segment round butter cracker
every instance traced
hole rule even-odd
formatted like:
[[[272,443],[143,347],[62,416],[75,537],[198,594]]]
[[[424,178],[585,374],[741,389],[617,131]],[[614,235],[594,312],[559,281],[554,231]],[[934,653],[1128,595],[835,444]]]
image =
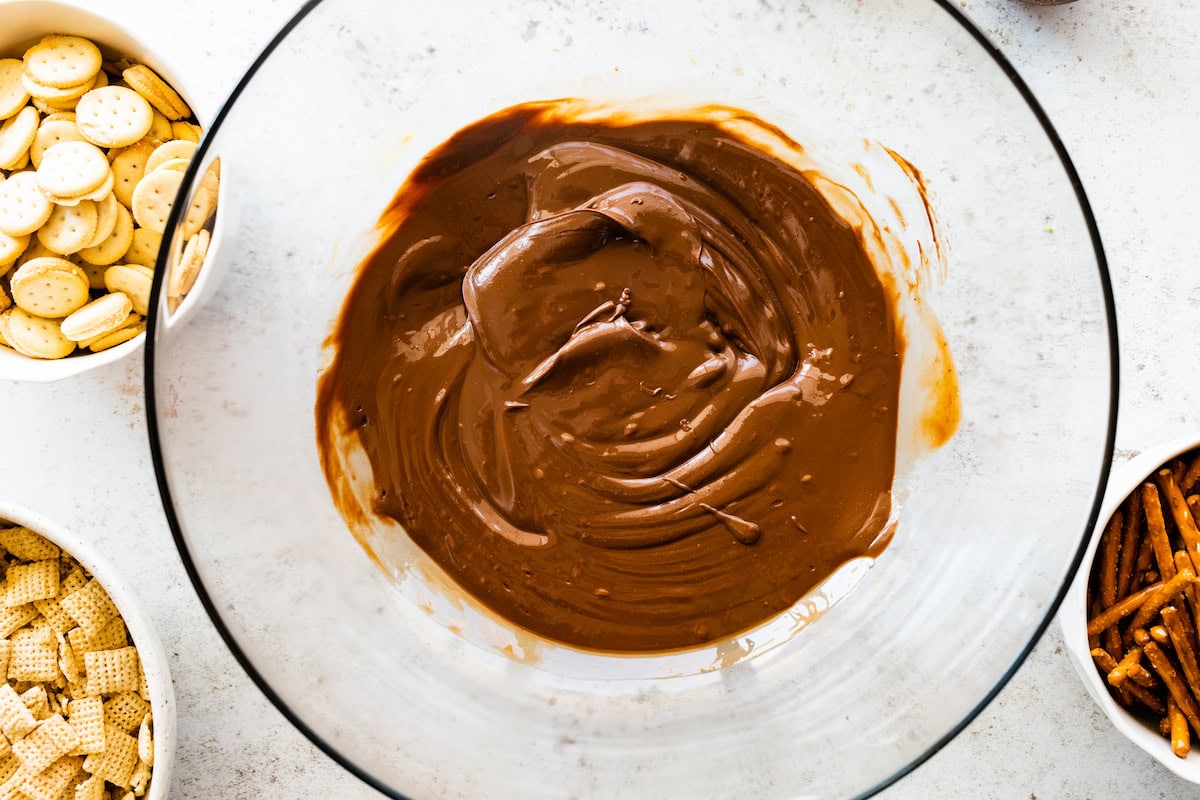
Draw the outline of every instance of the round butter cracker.
[[[73,103],[65,106],[60,106],[49,104],[38,98],[32,98],[31,103],[38,111],[44,115],[48,115],[55,113],[73,112]]]
[[[68,120],[56,114],[45,117],[38,128],[34,141],[30,148],[30,159],[35,168],[40,167],[45,151],[56,144],[72,141],[81,142],[85,140],[74,121],[73,114]]]
[[[4,332],[5,337],[14,349],[27,356],[44,359],[57,359],[65,357],[75,350],[76,344],[62,334],[59,321],[44,318],[29,314],[19,307],[7,312],[7,321]]]
[[[79,265],[87,276],[89,281],[89,288],[94,292],[98,291],[101,292],[106,291],[104,281],[104,275],[108,268],[108,265],[96,265],[85,262],[80,262]]]
[[[11,276],[11,288],[14,301],[19,308],[30,314],[49,319],[66,317],[85,305],[89,297],[89,283],[87,275],[76,265],[65,259],[54,257],[44,257],[31,260],[21,265]]]
[[[131,300],[123,293],[109,293],[80,308],[62,321],[61,331],[64,336],[75,342],[94,338],[116,330],[126,321],[132,310]]]
[[[146,172],[146,162],[156,146],[151,140],[144,140],[122,150],[112,161],[112,170],[115,178],[114,191],[120,203],[128,208],[132,208],[134,191]]]
[[[172,134],[170,138],[198,143],[200,139],[200,128],[194,124],[184,121],[171,122]]]
[[[187,169],[191,162],[190,159],[180,158],[169,160],[161,163],[154,167],[154,171],[158,171],[163,170],[184,173]]]
[[[207,230],[201,230],[198,234],[188,239],[181,256],[178,262],[171,271],[168,281],[168,294],[170,298],[180,299],[190,292],[203,265],[211,236]]]
[[[31,234],[45,223],[53,210],[53,202],[39,189],[36,172],[31,171],[13,173],[0,187],[0,231],[13,236],[23,236]]]
[[[97,228],[93,239],[87,243],[84,247],[96,247],[106,240],[114,231],[118,220],[118,212],[117,208],[119,204],[114,193],[110,191],[103,199],[95,202],[97,213]]]
[[[99,202],[113,192],[114,184],[114,178],[111,172],[103,184],[92,191],[80,195],[67,197],[57,196],[53,198],[53,202],[59,205],[74,206],[85,201]]]
[[[154,274],[152,269],[139,265],[123,264],[109,267],[105,272],[104,285],[109,292],[115,293],[121,292],[130,298],[134,312],[143,316],[148,313],[149,297]]]
[[[53,257],[57,258],[61,256],[45,247],[35,236],[31,236],[29,244],[16,263],[20,266],[36,258]]]
[[[216,211],[217,199],[215,188],[210,181],[204,180],[195,192],[189,205],[182,224],[183,235],[187,240],[199,232]]]
[[[145,168],[146,172],[153,172],[159,167],[168,162],[181,159],[189,163],[197,148],[196,143],[182,140],[171,140],[159,145],[151,154],[147,160]]]
[[[173,134],[172,124],[162,113],[155,110],[153,113],[153,121],[147,137],[164,141],[170,140],[176,138]]]
[[[30,240],[28,235],[15,237],[0,231],[0,273],[13,265],[27,248]]]
[[[65,204],[86,200],[95,202],[99,202],[109,195],[113,193],[115,182],[115,176],[110,171],[104,182],[94,190],[76,198],[59,199],[57,202]]]
[[[34,143],[39,124],[40,116],[36,109],[27,106],[0,126],[0,169],[11,170],[19,168],[22,158],[27,158],[30,146]]]
[[[112,233],[108,238],[98,245],[81,250],[78,255],[81,260],[90,264],[107,266],[115,263],[123,258],[133,241],[133,221],[128,210],[118,203],[117,210],[117,219]]]
[[[94,144],[104,147],[126,147],[139,141],[150,131],[153,123],[153,111],[149,103],[138,93],[126,87],[111,85],[89,91],[81,97],[75,109],[76,123],[84,137]]]
[[[135,228],[133,235],[133,240],[124,258],[127,263],[140,265],[151,269],[155,268],[162,239],[162,234],[145,228]]]
[[[48,220],[36,233],[38,240],[50,250],[63,255],[73,254],[87,247],[97,235],[98,211],[96,204],[90,201],[83,201],[74,206],[56,205]]]
[[[100,352],[133,339],[145,332],[147,323],[143,320],[131,325],[126,325],[112,332],[90,340],[86,346],[93,352]]]
[[[215,201],[218,195],[220,180],[220,157],[213,160],[209,165],[202,179],[201,185],[209,189]]]
[[[97,46],[90,41],[81,37],[62,35],[48,35],[24,53],[24,71],[32,80],[49,87],[69,87],[94,80],[102,68],[102,56]]]
[[[106,337],[114,336],[120,332],[129,328],[141,325],[141,329],[132,334],[135,335],[145,329],[145,318],[135,313],[131,313],[121,325],[114,329],[90,338],[80,340],[78,344],[80,348],[89,348],[94,344]],[[125,339],[119,341],[124,341],[133,336],[130,336]]]
[[[94,84],[90,81],[79,85],[62,88],[51,87],[41,84],[30,78],[27,72],[21,76],[21,82],[24,89],[31,97],[31,102],[40,110],[47,114],[47,109],[60,110],[72,110],[81,96],[91,89]]]
[[[144,65],[135,65],[125,70],[121,75],[127,84],[141,95],[158,111],[173,122],[185,119],[191,116],[191,110],[178,94],[150,68]]]
[[[42,156],[42,162],[37,171],[37,186],[49,197],[57,201],[65,199],[79,199],[103,186],[106,181],[112,178],[112,172],[106,157],[100,148],[89,142],[72,141],[60,143],[48,148]]]
[[[30,97],[21,80],[24,68],[23,63],[19,59],[6,58],[0,60],[0,120],[5,120],[17,114],[28,102]]]
[[[171,171],[148,172],[137,185],[133,194],[133,215],[139,226],[163,233],[165,229],[167,220],[182,182],[183,174]]]

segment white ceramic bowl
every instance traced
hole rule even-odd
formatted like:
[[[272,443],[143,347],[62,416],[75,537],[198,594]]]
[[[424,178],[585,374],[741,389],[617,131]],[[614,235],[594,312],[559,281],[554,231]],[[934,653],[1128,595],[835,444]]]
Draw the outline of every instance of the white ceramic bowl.
[[[154,725],[154,763],[150,790],[144,800],[166,800],[170,786],[176,739],[176,705],[166,652],[131,588],[118,571],[86,542],[58,524],[26,508],[0,501],[0,520],[25,527],[38,533],[75,558],[105,589],[119,610],[132,640],[138,651],[149,688]]]
[[[1130,493],[1143,482],[1160,465],[1200,445],[1200,435],[1190,435],[1150,448],[1112,471],[1096,526],[1080,567],[1059,612],[1060,622],[1068,654],[1088,692],[1120,733],[1177,775],[1193,783],[1200,784],[1200,748],[1194,745],[1188,757],[1182,760],[1173,754],[1169,742],[1153,727],[1131,714],[1114,700],[1092,660],[1086,629],[1088,584],[1093,562],[1102,533],[1110,517]]]
[[[47,0],[19,0],[12,2],[0,1],[0,57],[19,57],[27,47],[46,34],[63,33],[82,36],[90,39],[105,49],[110,49],[151,67],[190,103],[192,96],[188,82],[172,69],[162,55],[116,22],[93,12],[64,3]],[[6,347],[0,347],[0,379],[19,381],[52,382],[121,360],[136,352],[140,352],[146,338],[142,335],[120,345],[101,352],[76,355],[57,360],[40,360],[24,356]],[[192,106],[201,125],[207,128],[209,114]],[[217,250],[210,244],[210,252]]]

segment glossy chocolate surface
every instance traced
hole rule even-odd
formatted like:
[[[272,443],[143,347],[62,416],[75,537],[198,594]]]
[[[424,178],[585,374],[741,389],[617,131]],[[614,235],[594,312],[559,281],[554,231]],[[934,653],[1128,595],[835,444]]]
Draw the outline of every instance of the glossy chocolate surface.
[[[575,121],[547,103],[518,106],[462,130],[419,165],[382,218],[383,242],[363,264],[331,340],[335,359],[320,381],[316,414],[321,448],[336,447],[335,425],[356,431],[374,469],[374,512],[394,519],[463,589],[512,623],[561,643],[607,651],[652,651],[700,645],[745,630],[783,611],[849,559],[878,552],[888,542],[902,349],[893,306],[857,236],[797,169],[724,129],[703,108],[683,117],[650,121]]]

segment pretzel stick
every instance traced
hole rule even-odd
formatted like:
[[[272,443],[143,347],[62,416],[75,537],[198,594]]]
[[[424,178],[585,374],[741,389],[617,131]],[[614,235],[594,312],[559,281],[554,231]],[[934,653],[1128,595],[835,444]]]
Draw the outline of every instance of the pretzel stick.
[[[1139,609],[1146,601],[1152,595],[1163,587],[1164,583],[1158,582],[1142,589],[1132,594],[1095,616],[1088,622],[1087,631],[1089,636],[1097,635]]]
[[[1115,605],[1117,598],[1117,565],[1120,541],[1123,528],[1123,514],[1118,510],[1111,517],[1101,540],[1101,558],[1098,593],[1101,606],[1105,608]],[[1104,641],[1106,649],[1115,656],[1121,652],[1120,633],[1114,625],[1104,633]]]
[[[1164,626],[1158,625],[1153,627],[1149,630],[1149,634],[1153,639],[1161,644],[1166,644],[1169,640],[1169,635],[1167,630]]]
[[[1159,590],[1149,597],[1146,601],[1138,610],[1130,624],[1130,629],[1134,630],[1145,627],[1169,602],[1181,593],[1195,581],[1195,574],[1190,570],[1178,573],[1174,578],[1162,584]],[[1134,641],[1130,635],[1129,642]]]
[[[1137,665],[1141,658],[1143,653],[1141,648],[1136,646],[1131,648],[1112,670],[1109,671],[1106,677],[1109,684],[1115,687],[1119,687],[1123,685],[1127,679],[1130,668]]]
[[[1105,650],[1101,648],[1095,648],[1091,650],[1091,654],[1097,666],[1102,672],[1106,674],[1112,671],[1118,666],[1118,662]]]
[[[1164,713],[1165,707],[1160,699],[1152,693],[1134,683],[1128,682],[1116,691],[1117,699],[1122,705],[1127,706],[1131,705],[1131,699],[1135,699],[1149,709],[1158,713]],[[1117,666],[1117,661],[1105,650],[1101,648],[1095,648],[1090,652],[1095,662],[1102,672],[1106,674]]]
[[[1200,641],[1197,637],[1196,629],[1194,625],[1194,618],[1188,615],[1185,610],[1179,609],[1178,619],[1182,623],[1184,632],[1189,641],[1196,642],[1198,647],[1200,647]]]
[[[1190,513],[1191,513],[1193,520],[1200,518],[1200,495],[1191,495],[1186,502]],[[1193,562],[1195,562],[1195,558],[1193,556]]]
[[[1180,710],[1195,731],[1200,732],[1200,708],[1186,686],[1181,680],[1170,659],[1156,642],[1151,641],[1146,644],[1144,650],[1145,654],[1163,682],[1166,686],[1170,696],[1174,699]]]
[[[1116,666],[1108,672],[1107,679],[1110,684],[1118,689],[1125,684],[1127,680],[1149,689],[1158,688],[1160,685],[1153,675],[1140,664],[1142,653],[1141,647],[1133,647]]]
[[[1159,720],[1159,724],[1158,727],[1160,734],[1169,739],[1171,735],[1171,726],[1172,722],[1169,715]]]
[[[1106,608],[1115,604],[1117,599],[1117,565],[1121,535],[1123,527],[1123,514],[1118,510],[1110,519],[1101,541],[1101,563],[1100,567],[1098,592],[1101,605]]]
[[[1117,582],[1117,595],[1123,597],[1129,594],[1133,585],[1134,567],[1138,550],[1140,527],[1139,523],[1142,514],[1140,493],[1135,491],[1128,497],[1124,518],[1124,530],[1120,549]],[[1200,503],[1200,497],[1196,498]]]
[[[1189,492],[1196,487],[1197,482],[1200,482],[1200,454],[1196,454],[1180,482],[1181,491]]]
[[[1195,645],[1178,611],[1173,607],[1168,606],[1162,610],[1162,618],[1169,635],[1185,678],[1194,697],[1200,697],[1200,662],[1198,662]]]
[[[1090,650],[1094,662],[1102,675],[1107,676],[1112,670],[1116,669],[1118,663],[1107,650],[1097,647]],[[1132,705],[1132,696],[1122,687],[1116,687],[1112,692],[1116,700],[1125,707]]]
[[[1167,581],[1174,577],[1176,572],[1169,540],[1167,534],[1158,490],[1152,483],[1144,483],[1141,488],[1148,533],[1161,579]]]
[[[1187,465],[1181,459],[1174,459],[1166,467],[1171,474],[1174,480],[1177,485],[1181,483],[1186,472]]]
[[[1107,629],[1103,634],[1103,646],[1111,653],[1115,653],[1120,654],[1122,650],[1122,638],[1119,626],[1115,625]]]
[[[1193,495],[1185,502],[1194,522],[1200,513],[1200,496]],[[1200,616],[1200,593],[1197,589],[1193,588],[1193,593],[1191,598],[1193,617]],[[1189,555],[1195,567],[1200,558],[1193,553]],[[1200,570],[1197,570],[1197,574],[1200,574]]]
[[[1173,699],[1168,697],[1167,712],[1167,718],[1170,724],[1170,735],[1172,751],[1178,758],[1186,758],[1190,750],[1190,734],[1186,719]]]
[[[1139,663],[1131,666],[1127,672],[1127,678],[1135,683],[1148,689],[1155,689],[1161,686],[1160,682],[1156,679],[1152,673]]]
[[[1197,593],[1197,586],[1195,582],[1184,591],[1184,595],[1191,610],[1191,616],[1194,617],[1200,610],[1200,597]],[[1176,565],[1177,571],[1181,572],[1187,569],[1193,569],[1190,556],[1184,551],[1181,550],[1174,553],[1174,560]],[[1188,618],[1187,608],[1181,608],[1184,618]],[[1188,627],[1191,628],[1190,621]]]
[[[1150,537],[1147,535],[1142,537],[1139,547],[1135,565],[1135,577],[1140,575],[1143,579],[1151,565],[1153,560],[1153,552]]]
[[[1159,713],[1165,713],[1165,708],[1164,703],[1158,696],[1146,689],[1134,683],[1127,682],[1120,691],[1126,692],[1133,698],[1152,711]]]
[[[1193,564],[1193,571],[1200,570],[1200,532],[1171,471],[1163,469],[1158,472],[1157,481],[1162,494],[1165,498],[1182,540]]]

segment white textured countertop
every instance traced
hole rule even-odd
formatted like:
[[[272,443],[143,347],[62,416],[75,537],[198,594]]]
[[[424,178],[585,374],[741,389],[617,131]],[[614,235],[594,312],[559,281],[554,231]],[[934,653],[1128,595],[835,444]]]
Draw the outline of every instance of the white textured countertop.
[[[1200,5],[1193,0],[1083,0],[1064,6],[1037,8],[1011,0],[963,0],[958,5],[1007,55],[1044,105],[1076,163],[1098,219],[1112,272],[1121,336],[1121,401],[1117,459],[1200,426],[1200,271],[1195,252],[1200,171],[1195,144],[1200,140]],[[158,499],[147,443],[140,359],[50,386],[0,384],[0,407],[6,431],[3,495],[85,534],[129,575],[141,575],[137,588],[171,656],[179,709],[179,749],[172,798],[369,798],[380,797],[320,753],[273,709],[236,665],[204,614],[178,560]],[[950,745],[882,795],[889,800],[941,797],[1000,798],[1177,798],[1197,796],[1200,790],[1174,777],[1118,735],[1093,705],[1072,671],[1055,625],[995,702]],[[212,102],[223,98],[258,51],[299,5],[298,0],[160,0],[75,0],[79,4],[124,22],[137,34],[170,50],[172,61]]]

